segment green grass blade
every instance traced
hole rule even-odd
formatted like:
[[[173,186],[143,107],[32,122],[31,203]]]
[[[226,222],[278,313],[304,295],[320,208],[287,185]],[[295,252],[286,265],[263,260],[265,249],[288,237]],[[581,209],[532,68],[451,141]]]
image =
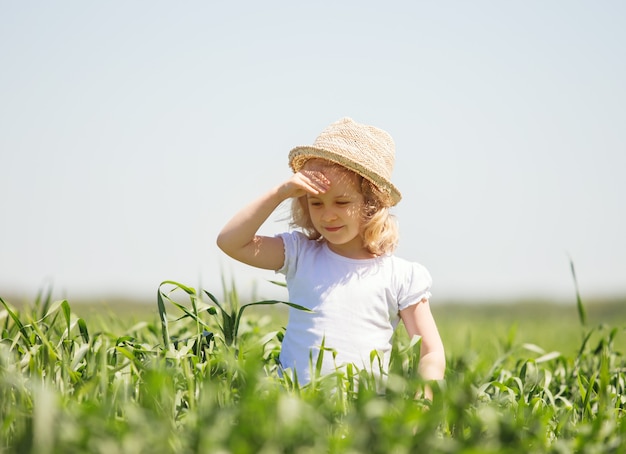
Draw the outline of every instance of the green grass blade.
[[[80,317],[77,321],[81,335],[82,338],[84,342],[88,343],[90,338],[89,337],[89,333],[85,321],[81,318]]]
[[[70,338],[71,322],[71,310],[69,304],[67,300],[63,300],[61,303],[61,307],[63,312],[66,323],[67,329],[67,336],[68,340]]]
[[[570,257],[570,266],[575,288],[578,314],[582,327],[586,326],[587,320],[586,312],[580,295],[574,264],[572,259]]]
[[[208,296],[213,303],[223,312],[225,311],[221,304],[214,295],[209,292],[205,290],[203,290],[203,293]]]
[[[325,343],[325,337],[323,337],[316,361],[315,370],[315,378],[319,378],[321,376],[324,356],[326,350]]]
[[[28,347],[32,347],[32,343],[30,342],[28,333],[24,324],[23,324],[18,316],[0,296],[0,303],[2,303],[6,310],[9,315],[22,334],[24,341]]]
[[[592,409],[590,404],[593,391],[598,374],[597,372],[594,372],[590,378],[586,386],[582,381],[580,375],[578,378],[579,387],[583,400],[582,404],[581,413],[590,417],[593,415]]]
[[[44,291],[43,288],[37,295],[34,305],[35,308],[40,308],[40,317],[43,317],[43,315],[48,313],[49,307],[52,302],[52,289],[53,288],[49,287],[44,297],[43,295]]]
[[[280,286],[286,288],[287,286],[286,282],[271,280],[269,280],[269,282],[278,286]]]
[[[222,332],[224,340],[227,345],[232,345],[233,341],[234,341],[233,334],[235,327],[234,315],[228,312],[225,308],[218,300],[214,295],[207,291],[203,290],[204,294],[206,294],[213,303],[217,306],[220,311],[222,318],[222,322],[218,324]]]
[[[157,303],[161,325],[161,329],[164,348],[168,351],[170,344],[170,339],[168,327],[167,314],[164,303],[161,289],[160,285],[157,291]]]
[[[176,290],[178,288],[182,290],[186,293],[191,296],[196,294],[196,292],[194,288],[185,285],[175,281],[167,280],[162,282],[159,286],[160,289],[163,285],[171,285],[175,287],[172,291]]]
[[[307,312],[312,312],[311,310],[303,306],[293,303],[276,300],[264,300],[243,305],[239,309],[234,321],[233,332],[232,332],[234,340],[237,336],[241,318],[243,313],[245,309],[252,306],[265,305],[270,305],[283,304],[293,308]]]

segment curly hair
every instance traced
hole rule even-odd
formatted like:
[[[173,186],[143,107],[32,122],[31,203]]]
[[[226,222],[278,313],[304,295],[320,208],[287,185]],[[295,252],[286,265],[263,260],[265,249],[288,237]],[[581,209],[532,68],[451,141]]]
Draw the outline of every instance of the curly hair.
[[[389,195],[383,192],[369,180],[340,165],[328,162],[328,166],[339,168],[346,172],[353,173],[360,179],[360,187],[364,200],[361,216],[360,234],[363,241],[363,246],[372,254],[378,256],[392,253],[396,248],[399,237],[399,230],[395,216],[389,212],[393,202]],[[301,229],[308,238],[314,240],[322,240],[322,235],[314,228],[310,215],[306,195],[292,200],[290,226]]]

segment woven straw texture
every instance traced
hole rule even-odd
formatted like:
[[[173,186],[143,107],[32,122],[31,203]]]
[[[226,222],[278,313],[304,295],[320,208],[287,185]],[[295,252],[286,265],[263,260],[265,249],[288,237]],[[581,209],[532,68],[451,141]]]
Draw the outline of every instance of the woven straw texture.
[[[346,117],[330,125],[319,135],[311,146],[299,146],[292,149],[289,154],[289,164],[294,172],[298,172],[304,165],[307,160],[314,158],[322,158],[339,164],[353,171],[374,183],[381,191],[389,195],[394,206],[401,200],[401,192],[390,182],[395,160],[395,145],[390,135],[381,129],[371,126],[358,123]]]

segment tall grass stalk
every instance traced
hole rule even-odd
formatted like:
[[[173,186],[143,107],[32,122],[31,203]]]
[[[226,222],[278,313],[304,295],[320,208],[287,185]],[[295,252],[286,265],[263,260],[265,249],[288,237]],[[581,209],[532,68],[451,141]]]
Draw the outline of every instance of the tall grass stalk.
[[[272,300],[241,304],[234,286],[226,290],[224,298],[168,280],[158,287],[155,317],[130,326],[115,321],[96,331],[88,321],[74,314],[68,300],[51,301],[49,293],[38,297],[34,305],[19,310],[0,298],[0,452],[40,453],[105,452],[133,453],[154,452],[386,452],[537,452],[622,452],[626,444],[626,384],[623,344],[617,342],[626,329],[622,326],[600,326],[588,328],[581,301],[576,297],[583,334],[580,348],[571,357],[516,338],[512,333],[499,340],[501,355],[488,361],[475,344],[448,356],[447,380],[433,384],[434,401],[414,400],[415,390],[424,385],[418,376],[420,342],[399,331],[394,339],[390,371],[381,383],[379,377],[350,365],[324,377],[316,373],[309,384],[300,384],[296,375],[279,375],[276,360],[282,337],[282,328],[277,329],[267,317],[247,313],[248,307],[281,304],[304,310],[297,306]],[[333,350],[324,345],[322,355],[333,355]],[[318,362],[312,357],[311,367],[316,370]]]

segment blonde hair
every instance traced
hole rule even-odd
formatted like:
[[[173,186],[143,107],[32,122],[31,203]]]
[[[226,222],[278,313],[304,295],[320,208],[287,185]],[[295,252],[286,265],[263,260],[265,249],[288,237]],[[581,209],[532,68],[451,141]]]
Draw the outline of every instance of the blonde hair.
[[[387,193],[383,192],[369,180],[344,167],[334,163],[326,161],[329,167],[335,167],[356,175],[361,181],[360,187],[364,200],[361,215],[360,235],[363,241],[363,246],[371,253],[377,256],[392,253],[396,248],[399,237],[399,230],[395,216],[389,212],[394,203]],[[314,227],[310,216],[306,195],[292,200],[290,226],[300,228],[309,239],[316,240],[321,240],[322,236]]]

